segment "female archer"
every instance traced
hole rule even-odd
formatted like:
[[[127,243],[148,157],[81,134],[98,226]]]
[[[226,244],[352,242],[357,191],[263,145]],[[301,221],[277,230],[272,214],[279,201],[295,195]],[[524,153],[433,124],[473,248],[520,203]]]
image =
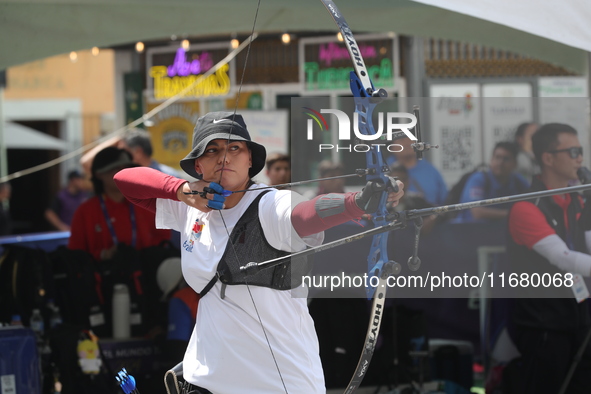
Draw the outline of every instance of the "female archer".
[[[228,112],[216,112],[200,117],[194,129],[192,150],[180,163],[183,171],[200,180],[189,182],[143,167],[121,170],[114,178],[119,188],[129,200],[156,213],[156,227],[178,230],[181,234],[182,270],[186,281],[201,297],[195,326],[183,360],[183,377],[189,383],[184,390],[188,393],[325,393],[325,387],[316,334],[306,303],[307,289],[300,283],[307,267],[305,262],[295,260],[245,278],[238,268],[254,261],[261,262],[323,243],[323,230],[359,217],[374,208],[382,192],[389,186],[388,202],[395,206],[404,193],[400,182],[387,186],[366,186],[363,192],[339,193],[319,196],[309,201],[289,190],[265,189],[251,179],[265,167],[266,149],[251,139],[242,116]]]

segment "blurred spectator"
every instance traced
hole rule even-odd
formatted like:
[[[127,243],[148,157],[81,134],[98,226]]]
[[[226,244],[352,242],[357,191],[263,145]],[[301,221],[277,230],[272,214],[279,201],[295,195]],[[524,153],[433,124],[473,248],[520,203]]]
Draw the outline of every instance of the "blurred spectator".
[[[11,187],[10,183],[6,182],[4,183],[0,183],[0,236],[12,234],[12,221],[10,216],[9,207],[9,202],[11,195]]]
[[[132,156],[132,161],[138,165],[153,168],[170,175],[184,179],[188,176],[173,168],[159,163],[152,158],[153,151],[149,132],[141,129],[134,128],[129,130],[122,136],[115,136],[105,141],[89,151],[81,158],[80,163],[86,172],[90,173],[92,161],[98,153],[107,147],[115,147],[127,150]]]
[[[414,142],[409,138],[405,137],[394,141],[398,144],[403,146],[402,150],[394,154],[395,160],[399,162],[407,169],[409,176],[409,184],[405,184],[405,192],[419,192],[431,205],[442,205],[447,197],[447,187],[439,171],[429,162],[425,159],[419,161],[411,145]],[[388,162],[389,166],[393,164],[392,156],[390,156]]]
[[[144,167],[149,167],[178,178],[185,178],[186,176],[180,172],[169,166],[159,163],[152,158],[153,150],[149,132],[144,130],[135,128],[136,129],[131,129],[126,132],[117,146],[118,148],[127,150],[132,156],[133,162]]]
[[[171,167],[157,162],[157,161],[152,158],[153,151],[149,132],[142,129],[134,128],[127,131],[117,145],[118,148],[127,150],[132,155],[132,159],[134,163],[144,167],[149,167],[164,173],[178,178],[185,179],[188,177],[186,173],[178,171]],[[176,231],[171,231],[171,240],[176,247],[180,247],[180,234]]]
[[[409,192],[405,192],[404,196],[400,199],[395,211],[400,211],[418,209],[434,207],[419,193],[411,191]],[[390,168],[390,176],[395,177],[402,182],[405,186],[411,183],[407,169],[399,162],[395,162]],[[435,223],[436,215],[433,215],[423,218],[423,226],[421,230],[422,235],[428,233],[432,228]]]
[[[114,254],[120,242],[139,249],[157,245],[162,241],[170,238],[170,230],[156,230],[155,225],[155,214],[128,202],[115,184],[112,176],[122,169],[135,166],[131,159],[131,155],[127,151],[112,147],[108,147],[99,152],[93,160],[91,169],[93,185],[95,196],[80,205],[74,214],[71,227],[71,234],[68,245],[69,249],[77,249],[84,250],[90,253],[98,260],[110,259]]]
[[[519,152],[517,158],[517,167],[516,171],[524,177],[530,183],[534,174],[540,173],[540,168],[534,156],[532,145],[532,136],[538,129],[538,124],[534,123],[523,123],[517,127],[515,135],[515,142],[519,147]]]
[[[511,142],[500,142],[495,145],[490,163],[488,171],[478,171],[473,173],[468,179],[465,185],[460,198],[460,203],[470,202],[479,200],[513,195],[523,193],[528,189],[529,185],[527,181],[519,174],[515,172],[518,149],[517,145]],[[459,223],[478,222],[483,222],[487,220],[498,220],[505,219],[509,211],[509,206],[507,203],[488,207],[478,207],[461,211],[454,221]]]
[[[413,191],[405,191],[404,196],[400,200],[396,210],[402,210],[419,209],[433,207],[420,193]],[[413,182],[412,181],[409,176],[408,170],[399,162],[395,162],[390,168],[390,176],[395,177],[401,181],[405,186]]]
[[[291,182],[291,160],[289,155],[278,153],[274,153],[267,156],[266,163],[266,174],[269,179],[269,185],[271,186],[283,184]]]
[[[330,180],[318,181],[318,186],[316,190],[309,190],[302,194],[304,197],[310,200],[321,194],[334,193],[344,193],[345,178],[339,178]],[[318,178],[325,178],[342,175],[344,174],[344,166],[339,163],[335,163],[329,160],[324,160],[319,163],[317,168],[318,172]]]
[[[571,285],[561,287],[547,286],[523,286],[521,291],[527,291],[531,298],[515,297],[514,302],[513,319],[516,329],[516,345],[522,357],[515,372],[514,387],[503,388],[503,392],[531,394],[578,393],[591,393],[591,345],[587,342],[591,333],[591,322],[589,310],[589,291],[583,277],[591,277],[591,209],[583,201],[578,192],[551,196],[514,203],[509,215],[508,255],[513,272],[532,273],[541,277],[567,277],[567,273],[574,276]],[[531,191],[541,191],[567,187],[569,182],[578,180],[577,173],[583,162],[583,150],[575,129],[567,124],[543,124],[533,137],[533,149],[541,168],[541,174],[533,179]]]
[[[328,160],[324,160],[319,163],[318,168],[319,178],[326,178],[344,175],[344,166],[340,163],[335,163]],[[316,195],[331,193],[345,193],[344,187],[345,183],[345,178],[339,178],[337,179],[325,180],[319,182],[319,186]]]
[[[86,189],[85,181],[82,175],[78,171],[74,170],[69,173],[67,178],[69,183],[55,196],[50,206],[45,212],[45,217],[57,230],[64,231],[70,231],[70,226],[74,213],[80,204],[89,198],[89,193]]]

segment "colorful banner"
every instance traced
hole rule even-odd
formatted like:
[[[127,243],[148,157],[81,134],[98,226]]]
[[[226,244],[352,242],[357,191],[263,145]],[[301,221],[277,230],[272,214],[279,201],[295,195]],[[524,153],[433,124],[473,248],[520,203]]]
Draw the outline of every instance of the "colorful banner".
[[[305,90],[310,91],[349,89],[349,74],[352,69],[351,58],[344,42],[339,41],[334,37],[328,37],[304,39],[300,40],[300,80],[303,84]],[[398,48],[396,36],[391,35],[362,35],[355,38],[364,61],[369,75],[376,87],[383,88],[390,88],[394,87],[397,70],[397,52]]]
[[[231,89],[233,77],[233,68],[230,63],[224,65],[206,78],[202,78],[204,74],[227,55],[229,50],[229,44],[223,43],[190,46],[188,50],[182,48],[156,48],[147,50],[147,84],[149,97],[154,100],[165,100],[178,94],[186,88],[192,85],[198,80],[203,79],[186,93],[184,97],[191,98],[219,96],[227,95]]]

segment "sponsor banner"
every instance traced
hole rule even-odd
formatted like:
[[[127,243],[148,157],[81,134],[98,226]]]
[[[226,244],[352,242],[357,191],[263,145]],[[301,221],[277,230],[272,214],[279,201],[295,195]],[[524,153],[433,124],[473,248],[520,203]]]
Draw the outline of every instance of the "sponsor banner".
[[[589,116],[590,109],[588,95],[588,85],[587,78],[583,77],[542,77],[538,79],[538,90],[540,98],[538,102],[540,118],[539,123],[550,123],[554,122],[567,123],[575,128],[579,133],[579,138],[585,153],[583,156],[585,166],[591,166],[590,156],[587,152],[591,151],[591,144],[588,131],[590,127]]]
[[[300,61],[300,80],[305,91],[349,90],[349,74],[351,70],[351,58],[344,42],[339,41],[336,36],[304,39],[299,41]],[[356,36],[356,40],[368,71],[369,75],[376,87],[385,88],[392,88],[395,84],[395,80],[398,75],[397,60],[398,44],[397,37],[393,34],[388,35],[362,35]]]
[[[198,80],[209,70],[229,53],[229,44],[223,43],[211,43],[213,44],[193,45],[186,50],[182,48],[153,48],[147,50],[147,82],[148,94],[151,100],[161,101],[173,97]],[[230,92],[234,78],[233,61],[228,64],[224,65],[214,73],[203,80],[185,94],[186,98],[196,98],[216,96],[225,96]]]
[[[517,127],[522,123],[534,121],[534,108],[532,96],[532,86],[528,83],[515,83],[513,84],[483,84],[482,89],[483,143],[484,157],[484,162],[488,163],[491,157],[493,149],[496,143],[503,141],[513,141]]]
[[[480,86],[476,84],[435,84],[430,86],[429,94],[432,98],[430,108],[431,142],[439,145],[439,149],[431,151],[430,160],[441,172],[448,185],[460,178],[462,174],[471,170],[482,161],[482,136],[480,128],[481,116],[481,105],[473,99],[480,96]]]

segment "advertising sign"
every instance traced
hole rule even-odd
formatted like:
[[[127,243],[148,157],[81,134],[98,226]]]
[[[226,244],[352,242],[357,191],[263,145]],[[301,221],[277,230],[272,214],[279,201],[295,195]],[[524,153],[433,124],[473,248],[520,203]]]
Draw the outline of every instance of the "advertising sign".
[[[288,111],[284,110],[264,111],[259,111],[241,110],[240,113],[243,117],[252,140],[265,146],[267,154],[274,153],[288,153],[288,121],[289,123]],[[264,170],[255,177],[256,180],[265,183],[269,183]]]
[[[482,142],[480,124],[480,102],[472,99],[480,95],[479,84],[435,84],[430,87],[430,95],[432,102],[430,109],[431,131],[431,139],[439,145],[439,149],[435,149],[430,152],[430,160],[440,171],[447,184],[452,185],[465,173],[472,170],[482,161]]]
[[[186,50],[182,48],[155,48],[147,50],[147,84],[149,97],[154,100],[161,101],[179,94],[182,90],[196,82],[199,78],[227,55],[229,50],[229,44],[223,43],[212,43],[214,44],[195,45]],[[190,98],[195,98],[227,95],[230,91],[233,79],[233,70],[232,61],[222,67],[199,83],[184,96]]]
[[[532,86],[528,83],[506,83],[502,84],[484,84],[482,87],[482,97],[483,135],[484,162],[488,163],[494,147],[496,143],[503,141],[514,141],[515,131],[520,124],[534,121],[534,110],[532,96]]]
[[[538,87],[540,99],[539,102],[540,124],[557,122],[569,124],[577,130],[579,139],[586,152],[591,148],[589,137],[590,130],[589,117],[590,112],[588,95],[587,80],[585,77],[542,77],[538,79]],[[583,158],[586,166],[590,165],[589,155],[584,153]]]
[[[300,79],[306,91],[349,90],[349,74],[352,70],[351,59],[344,42],[339,42],[335,35],[331,37],[303,39],[299,41],[300,61]],[[360,52],[365,62],[369,75],[376,87],[383,88],[394,88],[395,79],[398,75],[397,64],[398,45],[396,35],[390,35],[361,35],[356,37]]]

